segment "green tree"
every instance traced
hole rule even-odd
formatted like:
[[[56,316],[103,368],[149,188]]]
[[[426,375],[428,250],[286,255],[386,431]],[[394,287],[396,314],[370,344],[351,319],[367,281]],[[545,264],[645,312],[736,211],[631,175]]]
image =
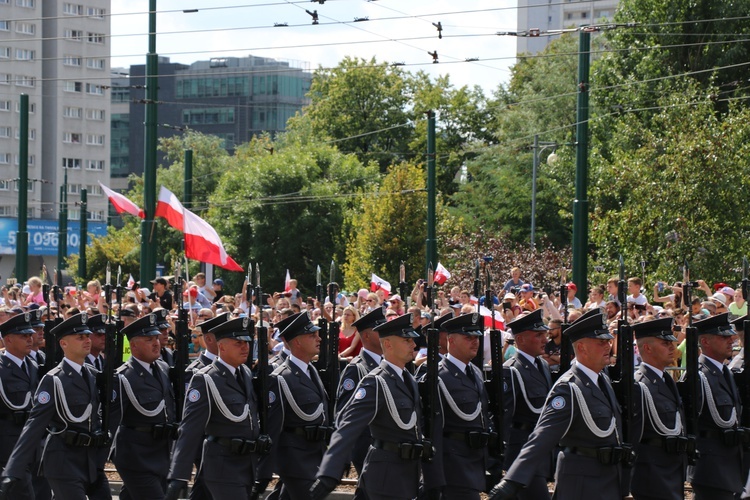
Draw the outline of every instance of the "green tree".
[[[309,132],[298,128],[282,135],[272,143],[273,153],[269,153],[267,138],[256,139],[236,150],[240,165],[224,174],[215,193],[210,199],[209,219],[223,236],[227,251],[239,262],[260,262],[262,283],[267,290],[278,291],[282,288],[286,269],[299,280],[301,289],[310,293],[315,289],[315,266],[321,265],[327,279],[328,265],[333,258],[340,266],[345,258],[345,239],[341,236],[345,228],[345,213],[356,209],[355,201],[358,194],[377,179],[377,166],[363,166],[354,155],[341,154],[334,146],[309,141]]]
[[[392,161],[408,155],[408,145],[413,133],[413,126],[408,108],[410,99],[408,82],[405,74],[401,69],[384,62],[377,62],[375,58],[368,60],[346,56],[335,69],[320,68],[315,72],[309,94],[312,103],[304,109],[304,115],[292,118],[287,126],[292,129],[301,125],[297,122],[309,120],[315,137],[336,140],[342,151],[355,153],[363,165],[375,160],[383,172]]]
[[[97,278],[103,285],[105,281],[107,263],[109,263],[112,274],[112,284],[115,285],[117,267],[121,266],[124,274],[123,281],[127,280],[129,272],[137,278],[140,267],[140,220],[129,216],[124,219],[124,226],[120,228],[109,227],[106,236],[91,238],[91,245],[87,247],[87,270],[88,274],[87,280],[79,280],[77,276],[78,268],[78,254],[73,254],[66,260],[68,271],[81,285],[85,285],[85,281]]]

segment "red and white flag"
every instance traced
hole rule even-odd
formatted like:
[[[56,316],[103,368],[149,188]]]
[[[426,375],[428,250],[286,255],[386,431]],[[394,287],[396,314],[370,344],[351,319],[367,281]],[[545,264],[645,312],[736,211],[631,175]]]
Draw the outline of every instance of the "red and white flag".
[[[183,213],[185,245],[185,254],[187,258],[197,260],[201,262],[210,263],[228,270],[242,272],[243,270],[226,252],[219,236],[213,227],[204,220],[189,210],[185,209]]]
[[[472,295],[470,297],[470,303],[475,306],[479,304],[479,300],[476,296]]]
[[[494,317],[494,322],[493,317],[491,310],[484,306],[480,306],[479,309],[480,314],[484,319],[484,324],[485,328],[489,328],[493,329],[504,330],[505,328],[503,317],[501,313],[495,310]]]
[[[113,191],[99,182],[99,185],[108,197],[118,214],[125,212],[137,217],[144,219],[145,217],[145,212],[134,203],[123,195]]]
[[[438,285],[442,285],[451,277],[451,273],[444,267],[439,263],[438,263],[433,275],[434,279],[434,283]]]
[[[289,270],[287,268],[286,273],[284,287],[284,291],[286,292],[290,292],[291,288],[291,284],[290,283],[291,279]]]
[[[379,277],[374,273],[372,274],[370,290],[375,293],[378,289],[382,289],[389,295],[391,291],[391,284],[387,281]]]
[[[130,290],[132,290],[134,285],[135,285],[135,281],[132,275],[133,274],[129,274],[129,278],[127,282],[127,288]]]
[[[165,218],[170,226],[181,231],[184,231],[184,209],[181,203],[176,196],[162,185],[160,189],[159,195],[154,215]]]

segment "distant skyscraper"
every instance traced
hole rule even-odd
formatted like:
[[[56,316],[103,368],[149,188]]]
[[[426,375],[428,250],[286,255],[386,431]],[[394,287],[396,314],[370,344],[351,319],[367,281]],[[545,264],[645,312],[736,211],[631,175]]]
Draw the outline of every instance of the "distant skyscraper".
[[[83,4],[56,0],[0,0],[0,217],[16,217],[18,213],[18,196],[17,192],[19,137],[19,103],[21,94],[28,94],[30,103],[29,132],[29,194],[28,214],[31,219],[58,219],[60,187],[67,172],[68,218],[77,222],[80,217],[80,190],[86,187],[88,192],[88,220],[105,221],[108,200],[102,193],[97,181],[108,184],[110,148],[110,102],[107,89],[109,82],[110,33],[109,0],[86,0]],[[37,237],[30,225],[30,254],[53,255],[57,251],[50,247],[54,240],[45,236]],[[6,237],[0,234],[0,254],[10,253]],[[1,262],[0,274],[8,277],[6,262]],[[69,252],[77,253],[77,245],[69,245]],[[40,247],[35,238],[43,240]],[[89,229],[99,230],[95,224]]]
[[[225,148],[231,152],[239,144],[247,142],[254,136],[265,132],[274,135],[285,130],[287,120],[309,103],[307,96],[313,75],[302,64],[262,57],[249,56],[219,58],[195,62],[189,65],[173,63],[166,57],[160,57],[158,68],[159,91],[158,96],[159,106],[157,111],[159,127],[157,133],[160,138],[181,134],[188,128],[202,133],[215,135],[223,139]],[[129,173],[142,174],[144,158],[144,133],[145,107],[142,102],[145,97],[145,65],[130,66],[129,161]]]
[[[594,24],[613,17],[619,0],[602,0],[576,1],[568,0],[563,2],[548,0],[518,0],[518,14],[517,31],[526,32],[536,29],[543,32],[588,24]],[[542,51],[553,37],[545,36],[519,37],[517,39],[517,54],[534,54]]]

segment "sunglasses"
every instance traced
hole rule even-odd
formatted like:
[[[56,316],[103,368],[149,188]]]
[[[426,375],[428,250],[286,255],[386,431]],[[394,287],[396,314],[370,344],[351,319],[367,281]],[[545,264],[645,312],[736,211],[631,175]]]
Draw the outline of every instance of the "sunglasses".
[[[193,339],[196,339],[204,336],[201,334],[198,335],[191,335],[192,340]]]

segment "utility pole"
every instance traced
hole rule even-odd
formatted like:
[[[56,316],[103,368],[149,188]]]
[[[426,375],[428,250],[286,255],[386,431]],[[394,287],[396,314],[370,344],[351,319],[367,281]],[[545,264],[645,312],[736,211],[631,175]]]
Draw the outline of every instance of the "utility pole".
[[[19,126],[20,130],[19,151],[19,177],[18,186],[19,190],[18,201],[18,224],[16,236],[16,261],[15,272],[16,278],[20,283],[24,283],[28,277],[28,243],[29,235],[27,225],[28,203],[28,147],[29,137],[28,133],[29,103],[29,96],[26,94],[21,94],[20,99],[20,119]]]
[[[87,262],[86,258],[87,236],[87,189],[81,189],[80,197],[81,201],[80,206],[81,213],[80,214],[79,243],[79,252],[78,275],[83,281],[87,280]]]
[[[156,200],[156,171],[157,123],[158,75],[158,56],[156,52],[156,0],[149,0],[149,13],[148,50],[146,66],[146,92],[144,166],[144,205],[145,217],[141,224],[141,252],[140,279],[141,283],[147,283],[155,277],[157,240],[156,225],[154,219]]]
[[[190,209],[192,201],[192,191],[193,169],[193,150],[187,148],[184,152],[184,182],[183,205],[186,208]]]
[[[428,117],[427,128],[427,227],[425,276],[431,264],[434,269],[437,264],[436,233],[436,169],[435,116],[434,111],[431,110],[426,112]]]
[[[67,191],[68,187],[67,174],[67,166],[64,170],[64,180],[63,184],[60,188],[60,203],[58,237],[58,258],[57,283],[59,286],[63,286],[63,271],[65,267],[65,260],[67,256],[67,221],[68,217],[67,202]]]
[[[587,291],[588,214],[588,197],[587,193],[588,179],[588,136],[589,102],[590,46],[590,32],[587,27],[582,27],[579,33],[579,61],[578,84],[576,137],[577,146],[576,159],[575,198],[573,204],[573,240],[572,244],[573,262],[573,281],[577,286],[577,296],[582,302],[586,299]]]

